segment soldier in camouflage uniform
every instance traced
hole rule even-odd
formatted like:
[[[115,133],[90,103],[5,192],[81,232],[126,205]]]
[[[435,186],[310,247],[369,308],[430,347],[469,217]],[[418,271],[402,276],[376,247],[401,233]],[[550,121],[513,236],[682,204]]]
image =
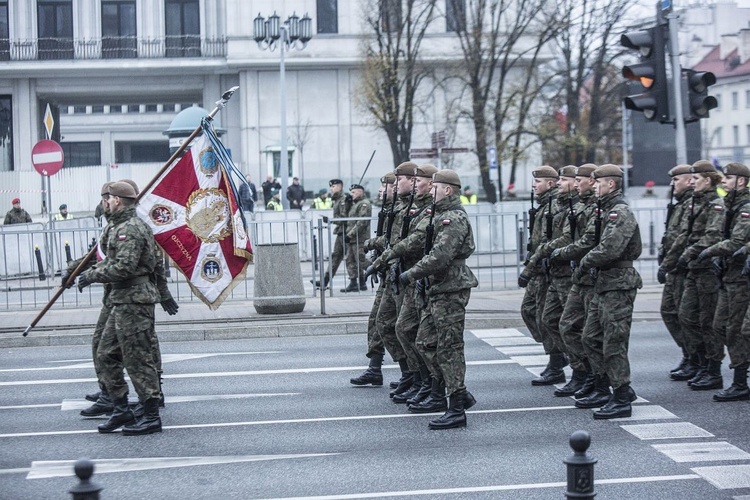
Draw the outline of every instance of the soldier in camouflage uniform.
[[[109,205],[111,214],[109,222],[112,226],[108,238],[106,259],[80,275],[78,283],[79,291],[92,283],[111,283],[112,289],[109,296],[112,308],[99,344],[97,355],[102,371],[102,377],[114,404],[114,410],[109,420],[98,428],[101,433],[110,433],[122,427],[125,435],[147,434],[161,431],[161,421],[159,415],[159,378],[153,354],[154,305],[160,298],[153,275],[156,264],[155,242],[151,230],[136,214],[134,205],[136,196],[134,188],[125,182],[115,182],[110,187]],[[122,371],[124,365],[144,407],[144,415],[136,421],[127,401],[128,387]]]
[[[370,220],[348,221],[343,238],[346,246],[346,265],[350,283],[342,292],[367,291],[365,272],[367,265],[364,244],[369,237],[370,231]],[[370,218],[372,214],[372,206],[370,200],[366,198],[364,187],[358,184],[353,184],[350,188],[352,205],[347,214],[348,218]]]
[[[691,186],[693,190],[692,200],[680,232],[661,266],[660,271],[686,273],[678,312],[685,346],[692,360],[684,370],[671,374],[672,380],[687,380],[691,389],[702,390],[721,388],[720,366],[724,355],[723,339],[715,339],[712,333],[712,325],[718,297],[719,281],[710,268],[710,263],[696,261],[701,251],[722,239],[722,224],[724,217],[724,205],[715,188],[722,178],[710,161],[700,160],[691,167]],[[707,376],[708,366],[712,361],[719,366],[719,375]]]
[[[455,171],[444,169],[433,175],[434,219],[434,237],[431,251],[410,269],[399,276],[399,281],[405,286],[419,279],[422,286],[428,286],[426,291],[427,303],[422,315],[417,336],[417,345],[434,378],[444,379],[449,402],[448,409],[442,416],[429,422],[429,429],[446,429],[466,426],[465,403],[468,397],[465,385],[464,327],[466,306],[469,300],[471,289],[479,284],[466,263],[466,259],[475,251],[473,232],[467,215],[460,202],[461,181]]]
[[[373,305],[368,320],[368,327],[367,331],[368,349],[366,354],[370,361],[367,370],[357,377],[350,379],[350,383],[354,385],[368,385],[379,386],[383,385],[382,366],[385,351],[385,347],[379,332],[376,319],[384,291],[384,281],[380,280]],[[396,177],[392,172],[388,172],[385,176],[381,177],[381,185],[379,191],[378,198],[384,202],[381,211],[387,210],[388,204],[393,195],[393,187],[396,181]],[[380,253],[384,250],[381,238],[376,237],[366,241],[364,245],[364,251]]]
[[[330,261],[329,266],[325,273],[324,278],[323,288],[327,287],[329,282],[335,275],[344,257],[344,236],[346,225],[345,221],[340,223],[335,223],[333,231],[336,236]],[[331,179],[329,182],[334,219],[346,218],[351,205],[351,196],[347,195],[345,196],[343,192],[343,181],[340,179]],[[315,285],[320,288],[320,283],[316,281]]]
[[[622,170],[614,165],[609,164],[598,167],[593,173],[598,201],[598,212],[589,227],[596,233],[598,226],[600,232],[597,245],[584,256],[575,272],[580,276],[591,271],[596,276],[595,293],[591,302],[582,337],[587,356],[596,377],[595,389],[590,395],[576,401],[576,406],[580,408],[593,408],[604,405],[593,416],[597,419],[631,417],[631,402],[637,398],[630,384],[630,370],[628,351],[633,306],[637,291],[642,285],[641,278],[632,262],[640,256],[642,249],[640,230],[634,215],[622,197]],[[614,389],[614,395],[609,393],[610,383]]]
[[[711,258],[711,265],[722,282],[713,323],[714,336],[725,341],[730,360],[730,368],[734,370],[734,380],[730,387],[715,394],[712,399],[719,402],[750,399],[750,393],[747,386],[747,371],[750,364],[750,336],[745,335],[742,327],[750,299],[747,280],[742,274],[745,260],[740,251],[750,240],[750,193],[748,189],[749,167],[739,163],[729,163],[724,168],[725,179],[721,182],[728,193],[724,201],[723,240],[702,251],[698,257],[699,263]],[[721,359],[709,362],[707,376],[721,377]]]
[[[683,223],[688,221],[692,199],[693,190],[691,186],[692,175],[690,171],[691,165],[678,165],[669,171],[671,179],[671,198],[677,199],[674,205],[671,199],[667,211],[666,229],[661,241],[658,254],[658,262],[660,267],[657,273],[657,280],[664,285],[660,309],[661,316],[666,327],[675,342],[682,352],[682,359],[678,366],[670,371],[670,377],[674,380],[687,380],[694,376],[695,372],[690,363],[690,355],[684,337],[684,333],[678,317],[680,303],[684,287],[685,273],[676,269],[676,262],[684,249],[672,251]],[[667,271],[669,265],[673,266],[673,272]]]
[[[589,274],[571,276],[571,287],[559,323],[560,333],[565,345],[565,350],[574,373],[566,385],[554,391],[554,395],[560,397],[573,396],[579,399],[590,394],[594,387],[594,378],[582,341],[582,333],[588,311],[594,292],[594,282]],[[585,164],[576,168],[575,186],[579,196],[579,202],[574,206],[575,228],[575,241],[569,245],[554,250],[550,256],[550,261],[555,264],[561,262],[573,269],[578,266],[581,258],[596,245],[593,233],[587,233],[586,228],[595,215],[596,205],[596,197],[594,191],[594,179],[590,176],[597,167],[592,164]]]
[[[557,195],[556,183],[559,175],[555,169],[549,166],[543,166],[532,170],[534,195],[539,205],[533,221],[533,229],[528,246],[529,256],[525,267],[518,279],[519,287],[526,288],[522,303],[521,310],[522,319],[536,341],[543,344],[544,350],[550,357],[548,365],[542,372],[539,378],[532,379],[532,385],[539,385],[546,382],[548,374],[552,371],[559,379],[559,374],[567,363],[564,353],[556,346],[550,334],[546,331],[542,319],[548,288],[551,281],[542,268],[542,259],[534,259],[534,255],[541,246],[551,239],[552,223],[558,209],[554,201]]]

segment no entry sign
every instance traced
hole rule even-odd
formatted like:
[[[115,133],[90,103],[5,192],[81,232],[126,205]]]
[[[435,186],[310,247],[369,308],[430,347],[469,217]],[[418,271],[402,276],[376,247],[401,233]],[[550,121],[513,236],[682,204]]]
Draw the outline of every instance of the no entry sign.
[[[64,156],[62,148],[57,142],[50,140],[41,140],[35,144],[32,150],[32,164],[37,172],[44,176],[51,176],[57,173],[62,167],[64,160]]]

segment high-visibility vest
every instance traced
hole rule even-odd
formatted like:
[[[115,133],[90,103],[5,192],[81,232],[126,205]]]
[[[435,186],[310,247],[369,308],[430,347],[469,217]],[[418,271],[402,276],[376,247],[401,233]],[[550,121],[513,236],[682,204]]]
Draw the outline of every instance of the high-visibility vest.
[[[267,210],[274,211],[283,211],[283,207],[280,201],[274,200],[276,199],[271,199],[266,206]]]
[[[477,204],[477,194],[473,194],[469,196],[464,195],[460,195],[460,200],[462,204]]]
[[[313,208],[316,209],[329,209],[333,207],[332,200],[329,198],[323,199],[319,197],[316,197],[313,201]]]

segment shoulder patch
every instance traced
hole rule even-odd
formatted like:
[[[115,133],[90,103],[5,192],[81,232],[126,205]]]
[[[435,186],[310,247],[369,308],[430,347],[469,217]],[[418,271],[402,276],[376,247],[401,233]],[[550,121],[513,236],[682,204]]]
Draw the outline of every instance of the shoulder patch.
[[[721,205],[714,205],[713,208],[715,211],[720,212],[724,210],[724,207]]]
[[[613,211],[608,214],[609,221],[610,220],[617,220],[619,217],[618,213]]]
[[[741,212],[740,214],[742,218],[750,218],[750,213],[746,212]]]
[[[127,239],[127,235],[123,234],[119,235],[118,236],[118,241],[125,241]]]
[[[425,213],[429,215],[433,214],[432,213],[432,209],[430,208],[429,208],[425,210]]]
[[[447,226],[445,225],[450,225],[451,221],[450,219],[443,219],[442,221],[442,225]]]
[[[412,215],[413,215],[418,211],[415,209],[411,209],[410,211],[409,209],[409,214]]]

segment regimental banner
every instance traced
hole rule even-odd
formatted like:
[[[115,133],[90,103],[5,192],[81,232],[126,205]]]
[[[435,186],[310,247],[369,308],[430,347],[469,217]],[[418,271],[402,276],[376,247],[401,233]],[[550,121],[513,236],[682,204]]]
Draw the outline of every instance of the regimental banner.
[[[242,212],[238,205],[236,192],[229,173],[235,167],[223,165],[220,158],[228,158],[224,151],[215,151],[223,146],[208,125],[204,127],[204,133],[193,141],[189,151],[178,161],[166,170],[140,200],[137,209],[138,215],[151,227],[156,241],[186,277],[193,292],[213,310],[217,309],[235,286],[244,279],[248,263],[252,262],[252,249]]]

